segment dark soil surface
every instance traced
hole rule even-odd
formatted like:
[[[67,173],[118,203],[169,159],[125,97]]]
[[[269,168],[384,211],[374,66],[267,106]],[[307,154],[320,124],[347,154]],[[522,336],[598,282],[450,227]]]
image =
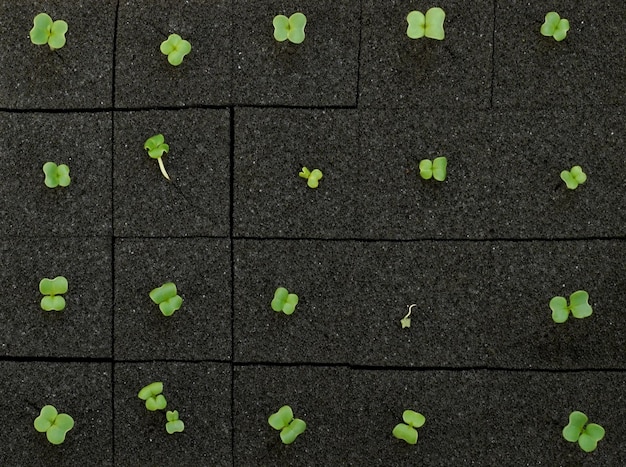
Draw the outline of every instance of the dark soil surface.
[[[123,0],[43,1],[0,0],[0,197],[0,284],[4,306],[0,311],[1,466],[447,466],[626,466],[626,61],[626,3],[621,1],[443,0],[434,5],[418,0],[256,0],[127,1]],[[588,454],[561,436],[571,411],[580,410],[607,430],[596,451]],[[445,9],[445,41],[406,37],[406,14],[434,6]],[[56,51],[29,42],[32,20],[40,11],[68,22],[67,45]],[[587,290],[594,314],[558,325],[551,320],[550,298]],[[32,424],[46,403],[76,420],[64,443],[54,447]],[[149,412],[136,394],[152,381],[162,381],[169,410],[178,410],[186,430],[168,435],[165,412]],[[298,11],[307,15],[306,40],[299,45],[274,41],[272,18]],[[285,404],[308,425],[292,445],[284,445],[266,419]],[[65,311],[42,311],[39,280],[64,275],[69,282]],[[394,438],[391,433],[407,408],[427,417],[415,447]],[[172,280],[184,302],[174,316],[164,317],[148,292]],[[192,50],[179,67],[170,66],[158,46],[173,32],[192,42]],[[547,11],[556,11],[571,22],[567,38],[559,43],[538,33]],[[70,166],[70,186],[52,189],[45,187],[42,167],[47,161]],[[170,148],[163,160],[170,182],[142,147],[149,137],[162,132]],[[444,155],[449,163],[445,182],[420,179],[418,163]],[[278,286],[300,296],[294,315],[273,312],[269,305]],[[582,166],[589,180],[569,191],[558,175],[576,164]],[[324,171],[318,189],[310,189],[298,173],[303,166]],[[413,303],[410,329],[399,324]]]

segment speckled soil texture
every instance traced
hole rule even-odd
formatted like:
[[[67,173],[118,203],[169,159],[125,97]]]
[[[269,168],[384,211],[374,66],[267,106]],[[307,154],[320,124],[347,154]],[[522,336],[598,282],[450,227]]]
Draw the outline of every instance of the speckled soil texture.
[[[81,0],[0,0],[0,298],[1,466],[409,466],[626,466],[626,159],[626,2],[549,0],[383,0]],[[606,436],[589,455],[560,434],[575,409],[606,429]],[[445,40],[408,39],[406,15],[435,6],[445,9]],[[34,16],[42,12],[68,23],[67,44],[56,52],[28,40]],[[169,410],[178,410],[186,430],[169,436],[163,412],[149,412],[136,394],[152,381],[162,381]],[[46,403],[76,420],[63,445],[53,446],[32,425]],[[550,298],[587,290],[594,314],[558,325],[551,320]],[[299,45],[274,41],[272,19],[298,11],[307,15],[306,39]],[[266,418],[287,403],[308,429],[287,447]],[[41,310],[38,281],[61,275],[68,279],[65,311]],[[167,281],[175,282],[184,305],[172,317],[163,316],[147,294]],[[393,437],[391,433],[407,408],[427,417],[415,447]],[[171,66],[158,47],[173,32],[193,45],[179,67]],[[555,11],[571,22],[567,38],[560,43],[539,33],[546,12]],[[48,161],[70,166],[71,185],[47,189],[41,167]],[[162,132],[170,150],[163,158],[170,182],[142,147],[148,138]],[[419,178],[419,161],[444,156],[449,160],[444,182]],[[273,291],[282,286],[300,297],[293,316],[271,310]],[[589,180],[575,190],[568,190],[559,175],[576,164],[582,166]],[[312,190],[298,174],[303,166],[324,171],[318,188]],[[412,303],[411,328],[399,323]]]

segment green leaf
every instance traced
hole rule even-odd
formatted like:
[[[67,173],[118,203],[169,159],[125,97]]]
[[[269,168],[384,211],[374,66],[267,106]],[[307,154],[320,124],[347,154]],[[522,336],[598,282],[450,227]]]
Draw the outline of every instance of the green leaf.
[[[590,436],[585,433],[582,433],[578,439],[578,443],[581,449],[587,453],[592,452],[596,449],[597,445],[597,440]]]
[[[420,161],[419,165],[420,175],[423,179],[427,180],[433,177],[433,164],[431,160],[425,159]]]
[[[268,418],[268,422],[270,426],[277,430],[281,430],[288,425],[293,419],[293,413],[291,407],[287,405],[280,408],[277,412],[273,414]]]
[[[305,38],[305,31],[304,31],[306,24],[306,16],[300,12],[296,12],[290,16],[289,21],[289,30],[288,37],[289,41],[295,44],[299,44],[303,42]]]
[[[48,39],[48,44],[51,49],[60,49],[65,45],[66,41],[65,34],[68,30],[68,24],[62,20],[58,20],[53,23],[51,33]]]
[[[183,421],[179,420],[174,420],[176,421],[170,421],[166,423],[166,431],[170,434],[172,434],[176,432],[180,432],[184,431],[184,425]]]
[[[557,323],[562,323],[568,320],[569,314],[569,309],[567,305],[567,300],[563,297],[558,296],[552,298],[549,303],[549,305],[552,311],[552,319]]]
[[[446,177],[447,171],[447,159],[444,157],[439,157],[434,159],[432,166],[432,173],[434,178],[439,181],[444,181]]]
[[[43,297],[40,303],[42,309],[46,311],[61,311],[65,308],[66,304],[65,299],[61,296],[47,296]]]
[[[150,411],[162,410],[166,408],[167,404],[165,397],[161,394],[154,397],[150,397],[146,400],[145,407]]]
[[[403,419],[405,423],[414,428],[418,428],[424,425],[426,419],[423,415],[417,412],[410,410],[405,410],[403,413]]]
[[[138,394],[138,397],[143,400],[147,400],[151,397],[161,394],[163,390],[163,382],[153,382],[141,389]]]
[[[71,181],[71,179],[69,175],[70,170],[68,166],[64,164],[62,164],[57,167],[57,171],[58,183],[60,186],[65,187],[69,185]]]
[[[274,37],[276,41],[282,42],[288,39],[289,31],[289,20],[286,16],[282,15],[278,15],[273,18],[274,33]]]
[[[155,304],[160,304],[173,297],[177,294],[177,290],[176,285],[172,282],[168,282],[159,287],[152,290],[149,294],[150,297]]]
[[[425,36],[425,28],[426,20],[424,14],[419,11],[412,11],[408,14],[406,19],[408,23],[407,32],[407,36],[412,39],[417,39]]]
[[[401,423],[394,427],[392,432],[393,436],[397,438],[397,439],[401,439],[408,443],[408,444],[415,445],[417,441],[418,437],[418,432],[413,428],[405,424]]]
[[[62,276],[58,276],[53,279],[49,279],[45,278],[40,281],[39,285],[39,289],[42,294],[47,295],[53,295],[66,293],[68,289],[68,283],[66,278]]]
[[[62,444],[65,440],[66,435],[67,431],[69,431],[55,425],[53,425],[47,430],[46,434],[47,438],[50,443],[55,445]]]
[[[159,305],[160,310],[164,316],[171,316],[173,313],[181,308],[183,300],[179,295],[175,295],[175,296],[163,302]]]
[[[67,414],[62,413],[57,416],[55,420],[54,425],[66,431],[66,432],[73,428],[74,424],[74,421],[72,417]]]
[[[52,18],[45,13],[41,13],[34,17],[33,21],[34,25],[30,32],[30,37],[32,42],[37,45],[43,45],[48,43],[48,38],[50,37],[50,33],[53,23]]]
[[[586,181],[587,177],[580,166],[574,166],[570,171],[571,176],[575,179],[578,184],[582,184]]]
[[[593,423],[589,423],[585,428],[585,434],[589,436],[597,441],[599,441],[604,438],[605,434],[605,431],[603,427],[597,424]]]
[[[563,436],[567,441],[572,442],[576,442],[579,438],[582,432],[584,426],[588,420],[587,416],[583,413],[578,411],[573,411],[569,416],[569,423],[564,428],[562,432]]]
[[[306,429],[306,424],[303,420],[299,419],[294,419],[290,424],[282,429],[280,435],[282,442],[287,445],[293,443],[298,436],[303,433]]]
[[[40,411],[40,415],[35,419],[34,424],[35,429],[40,432],[45,432],[54,422],[58,414],[58,413],[55,407],[51,405],[45,405]]]
[[[301,178],[308,179],[311,174],[311,172],[306,168],[308,167],[302,167],[302,169],[298,174]]]
[[[426,37],[433,39],[439,40],[443,40],[445,36],[443,25],[445,18],[445,14],[444,10],[438,7],[434,7],[429,9],[426,13],[425,18],[425,29],[424,33]]]
[[[592,313],[592,307],[588,303],[589,294],[585,291],[579,290],[570,295],[570,308],[572,315],[576,318],[584,318],[590,316]]]
[[[540,31],[542,35],[549,37],[553,35],[555,31],[560,20],[560,15],[555,12],[550,12],[545,15],[545,20],[542,26]]]

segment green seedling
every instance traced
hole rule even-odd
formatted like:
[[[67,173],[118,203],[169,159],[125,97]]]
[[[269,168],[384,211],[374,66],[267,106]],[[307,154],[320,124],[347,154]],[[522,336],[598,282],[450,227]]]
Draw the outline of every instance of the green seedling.
[[[306,430],[306,423],[300,419],[294,419],[293,413],[291,407],[286,405],[279,409],[276,413],[272,414],[268,419],[269,425],[273,428],[280,431],[280,436],[283,444],[290,444],[294,442],[296,438]]]
[[[52,162],[46,162],[43,166],[43,171],[45,175],[45,178],[44,182],[47,187],[52,188],[56,188],[57,186],[66,187],[70,184],[71,180],[69,174],[70,169],[67,165],[63,164],[58,165]]]
[[[588,303],[589,296],[587,292],[582,290],[578,290],[570,295],[570,303],[568,307],[567,300],[563,297],[559,296],[553,297],[550,301],[549,305],[552,311],[552,319],[557,323],[562,323],[568,320],[570,312],[576,318],[584,318],[590,316],[592,313],[592,308]]]
[[[562,180],[566,183],[568,189],[575,189],[581,184],[585,183],[587,177],[580,166],[575,166],[569,171],[565,170],[561,172],[560,176]]]
[[[181,307],[183,300],[177,293],[176,285],[172,282],[168,282],[159,287],[152,290],[149,295],[153,302],[159,305],[160,310],[164,316],[170,316]]]
[[[303,13],[297,12],[288,17],[282,15],[278,15],[273,19],[274,33],[274,37],[277,41],[281,42],[288,40],[293,43],[298,44],[302,43],[305,38],[305,34],[304,30],[306,25],[306,17]]]
[[[64,309],[66,305],[65,298],[59,295],[68,292],[68,282],[66,278],[62,276],[58,276],[53,279],[49,279],[45,278],[40,281],[39,286],[39,290],[44,296],[41,300],[40,307],[46,311],[60,311]]]
[[[317,188],[319,184],[319,180],[323,178],[322,172],[318,169],[314,169],[313,171],[308,171],[307,167],[303,167],[299,175],[302,178],[307,179],[307,185],[311,188]]]
[[[31,42],[37,45],[43,45],[48,44],[51,50],[60,49],[65,45],[66,41],[65,34],[68,29],[68,24],[62,20],[53,21],[50,16],[45,13],[40,13],[33,20],[34,26],[30,32],[30,36]]]
[[[296,294],[290,294],[286,288],[280,287],[276,289],[271,305],[272,309],[277,312],[282,312],[287,315],[291,315],[294,311],[299,299]]]
[[[429,8],[425,15],[419,11],[412,11],[407,15],[406,19],[408,23],[407,32],[407,36],[412,39],[416,39],[424,37],[439,40],[443,40],[445,36],[443,25],[445,18],[445,11],[439,7]]]
[[[577,442],[582,450],[586,452],[591,452],[595,450],[598,442],[604,437],[605,431],[602,426],[592,423],[587,424],[588,418],[584,413],[577,411],[573,411],[569,416],[569,424],[565,426],[562,432],[564,438],[570,442]]]
[[[168,61],[171,65],[176,66],[180,65],[182,62],[184,57],[191,52],[191,43],[183,39],[178,34],[171,34],[166,41],[162,42],[160,46],[160,51],[167,56]]]
[[[417,306],[417,304],[413,304],[409,306],[408,307],[408,313],[400,320],[402,328],[410,328],[411,324],[411,317],[410,319],[411,312],[413,307]]]
[[[434,177],[437,181],[444,181],[446,177],[447,173],[447,159],[444,157],[437,157],[432,161],[428,159],[421,160],[419,164],[420,176],[424,179],[428,180]]]
[[[165,397],[162,395],[163,387],[163,382],[153,382],[140,390],[138,394],[139,398],[145,401],[146,408],[150,411],[163,410],[166,408],[167,404]]]
[[[160,133],[149,138],[144,144],[144,149],[148,150],[149,156],[154,159],[157,159],[161,172],[166,179],[169,180],[171,179],[165,169],[164,164],[161,158],[164,154],[169,152],[169,145],[164,142],[164,136]]]
[[[72,417],[67,414],[59,414],[54,406],[50,405],[46,405],[41,409],[40,414],[34,421],[34,426],[37,431],[43,433],[44,431],[49,442],[56,445],[63,443],[65,439],[67,432],[73,428],[74,424]]]
[[[177,432],[182,432],[184,429],[184,424],[179,418],[179,412],[175,410],[176,411],[167,411],[166,414],[167,421],[166,426],[166,431],[170,434]]]
[[[545,21],[541,27],[540,31],[543,36],[549,37],[553,37],[556,41],[560,41],[564,40],[570,28],[569,23],[567,19],[561,19],[558,13],[554,12],[548,12],[545,17]]]
[[[425,417],[421,414],[411,410],[405,410],[403,413],[403,419],[405,423],[401,423],[395,426],[392,432],[393,436],[406,442],[413,445],[417,443],[418,433],[416,429],[424,425],[425,421]]]

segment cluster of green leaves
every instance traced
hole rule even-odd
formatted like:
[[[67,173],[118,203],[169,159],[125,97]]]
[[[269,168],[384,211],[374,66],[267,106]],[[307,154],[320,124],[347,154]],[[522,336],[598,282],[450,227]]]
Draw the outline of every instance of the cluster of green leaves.
[[[161,172],[166,179],[169,180],[171,179],[165,169],[163,162],[161,158],[164,154],[169,152],[169,145],[165,143],[164,135],[158,134],[147,139],[144,144],[144,148],[148,151],[149,156],[152,158],[157,159]]]
[[[168,282],[159,287],[152,290],[149,294],[150,297],[155,304],[158,304],[161,311],[164,316],[170,316],[182,306],[183,300],[177,293],[176,285],[172,282]]]
[[[53,21],[51,17],[45,13],[40,13],[33,20],[34,26],[30,32],[30,36],[31,42],[37,45],[43,45],[48,44],[51,50],[60,49],[65,45],[66,41],[65,34],[68,29],[68,24],[62,20]]]
[[[67,414],[59,414],[54,406],[50,405],[46,405],[41,409],[40,414],[34,421],[34,427],[39,432],[45,432],[49,442],[56,445],[63,443],[65,439],[67,432],[73,428],[74,424],[72,417]]]
[[[553,297],[550,301],[549,305],[552,311],[552,319],[557,323],[562,323],[568,320],[570,312],[574,317],[579,319],[587,317],[591,315],[593,310],[592,309],[588,302],[589,296],[587,292],[579,289],[570,295],[570,304],[568,305],[566,298],[559,296]]]
[[[565,170],[561,172],[560,176],[562,180],[566,183],[568,189],[575,189],[581,184],[585,183],[587,177],[580,166],[575,166],[569,171]]]
[[[283,15],[278,15],[273,18],[274,34],[274,38],[280,42],[287,40],[295,44],[299,44],[303,42],[305,38],[305,34],[304,30],[307,22],[306,16],[302,13],[296,12],[288,18]]]
[[[142,388],[137,395],[140,399],[145,401],[145,405],[147,410],[151,411],[162,410],[166,408],[167,402],[165,398],[162,393],[163,389],[163,382],[154,382]]]
[[[179,413],[176,409],[175,411],[167,411],[166,414],[167,423],[166,424],[166,430],[170,435],[176,432],[180,432],[184,431],[184,424],[179,418]]]
[[[268,422],[271,427],[277,430],[280,430],[280,438],[284,444],[290,444],[294,442],[296,438],[306,430],[306,423],[300,419],[294,419],[293,412],[290,406],[286,405],[280,408],[277,412],[273,414],[268,418]]]
[[[413,445],[417,443],[418,435],[416,428],[419,428],[424,425],[426,418],[421,414],[411,410],[405,410],[403,413],[403,419],[404,423],[397,424],[392,431],[393,436],[406,442]]]
[[[65,187],[69,185],[71,181],[69,174],[70,169],[67,165],[63,164],[58,165],[52,162],[46,162],[43,166],[43,171],[45,175],[45,179],[44,182],[47,187],[51,188],[55,188],[58,186]]]
[[[438,181],[444,181],[446,177],[447,173],[447,159],[444,157],[438,157],[433,160],[425,159],[420,161],[419,166],[420,176],[424,179],[429,179],[434,178]]]
[[[573,411],[569,417],[569,423],[564,428],[562,432],[564,438],[570,442],[578,442],[580,448],[586,452],[591,452],[595,450],[598,442],[604,437],[605,431],[603,427],[597,424],[591,423],[587,424],[588,418],[584,413],[577,411]]]
[[[555,12],[550,12],[545,15],[545,20],[540,30],[541,34],[547,37],[553,37],[556,41],[560,41],[564,40],[570,28],[569,23],[567,19],[561,19],[559,14]]]
[[[296,294],[290,294],[287,289],[283,287],[280,287],[276,289],[271,305],[272,309],[277,312],[282,312],[287,315],[291,315],[294,311],[299,299]]]
[[[445,38],[445,34],[443,25],[445,18],[445,11],[439,7],[429,8],[425,15],[419,11],[412,11],[407,15],[406,19],[408,23],[407,32],[407,36],[412,39],[416,39],[424,37],[438,40],[442,40]]]
[[[68,282],[66,278],[62,276],[58,276],[53,279],[49,279],[45,278],[40,281],[39,286],[39,290],[44,296],[41,300],[40,305],[43,310],[48,311],[60,311],[64,309],[66,305],[65,298],[59,295],[68,292]]]
[[[309,171],[306,167],[302,167],[302,171],[298,173],[301,178],[307,179],[307,185],[311,188],[317,188],[319,184],[319,180],[323,179],[323,173],[318,169],[314,169],[313,171]]]
[[[160,51],[167,56],[168,61],[171,65],[176,66],[180,65],[186,55],[190,53],[191,49],[191,44],[187,40],[183,40],[178,34],[171,34],[168,39],[162,42],[160,46]]]
[[[145,401],[146,408],[150,411],[164,410],[168,404],[162,393],[163,389],[163,382],[153,382],[140,390],[138,396],[140,399]],[[184,431],[184,423],[179,418],[179,411],[166,411],[166,431],[170,434]]]

